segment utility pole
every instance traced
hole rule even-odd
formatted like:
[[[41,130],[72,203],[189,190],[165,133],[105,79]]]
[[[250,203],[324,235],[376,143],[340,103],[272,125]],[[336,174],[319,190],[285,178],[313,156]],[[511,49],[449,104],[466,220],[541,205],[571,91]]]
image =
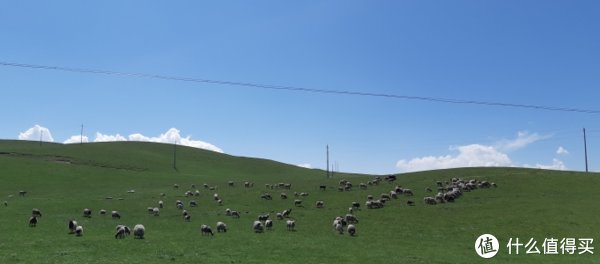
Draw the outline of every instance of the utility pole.
[[[174,143],[173,158],[173,167],[176,171],[177,170],[176,163],[176,152],[177,142]]]
[[[583,128],[583,132],[584,146],[585,163],[585,168],[586,174],[588,171],[588,165],[587,148],[586,136],[586,132],[585,128]]]
[[[80,140],[80,144],[83,144],[83,123],[81,126]]]
[[[326,164],[327,168],[326,175],[328,179],[330,177],[329,170],[329,148],[327,144],[326,146]]]

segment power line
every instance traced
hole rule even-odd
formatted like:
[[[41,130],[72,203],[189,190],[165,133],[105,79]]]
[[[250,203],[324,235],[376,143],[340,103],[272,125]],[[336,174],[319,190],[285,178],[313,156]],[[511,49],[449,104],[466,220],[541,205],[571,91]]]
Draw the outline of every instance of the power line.
[[[264,89],[281,90],[328,94],[346,95],[376,97],[391,98],[395,99],[412,100],[457,104],[467,104],[504,107],[525,108],[529,109],[580,113],[593,114],[600,114],[600,110],[596,110],[577,108],[548,106],[527,104],[521,104],[497,102],[445,98],[418,96],[401,95],[393,94],[364,92],[358,91],[342,90],[320,89],[300,87],[273,85],[253,83],[194,78],[162,75],[113,71],[93,69],[75,68],[41,65],[4,62],[0,61],[0,66],[4,66],[26,68],[72,72],[111,75],[117,76],[160,79],[165,80],[204,83],[223,85],[248,87]]]

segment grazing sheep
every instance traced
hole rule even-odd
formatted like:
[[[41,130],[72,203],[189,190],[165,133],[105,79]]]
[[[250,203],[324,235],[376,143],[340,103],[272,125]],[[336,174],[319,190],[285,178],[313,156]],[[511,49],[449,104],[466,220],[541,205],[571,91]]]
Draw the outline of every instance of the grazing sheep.
[[[234,187],[234,182],[233,181],[229,181],[228,184],[229,187]]]
[[[336,223],[335,225],[334,223],[334,228],[339,234],[343,234],[343,225],[340,223]]]
[[[302,200],[298,199],[297,199],[295,200],[294,201],[294,205],[297,206],[302,206]]]
[[[259,215],[258,218],[259,221],[265,221],[269,219],[270,215],[268,213],[264,215]]]
[[[68,233],[72,234],[74,233],[76,228],[78,225],[76,221],[74,220],[70,220],[68,224],[69,231],[71,231]]]
[[[394,191],[390,191],[390,197],[394,199],[397,199],[398,197],[396,192]]]
[[[74,231],[74,232],[76,235],[77,236],[82,236],[83,234],[83,227],[81,226],[77,226]]]
[[[120,213],[117,211],[113,211],[112,210],[111,215],[113,219],[120,219],[121,217]]]
[[[356,234],[356,229],[355,225],[351,224],[347,226],[347,230],[350,235],[353,236]]]
[[[338,191],[343,192],[344,191],[344,187],[340,186],[338,186]]]
[[[367,200],[373,200],[374,199],[372,195],[367,195]]]
[[[295,231],[295,221],[293,220],[287,220],[286,222],[287,230],[290,231]]]
[[[135,190],[131,189],[133,190],[128,190],[127,193],[135,193]]]
[[[353,207],[349,207],[348,209],[348,213],[351,214],[353,214],[354,210],[353,211]]]
[[[197,190],[194,192],[194,196],[200,196],[200,192],[201,191]]]
[[[167,195],[164,193],[160,193],[161,198],[162,197],[165,197]]]
[[[245,183],[244,181],[244,186],[245,188],[249,188],[250,186],[250,184],[247,180]]]
[[[152,210],[155,208],[151,207],[147,207],[147,211],[149,214],[153,214],[154,211]]]
[[[27,191],[25,191],[21,190],[20,192],[19,190],[19,195],[24,197],[27,193]]]
[[[428,187],[429,188],[426,188],[427,193],[428,192],[432,192],[433,190],[432,189]]]
[[[188,210],[183,210],[182,213],[183,218],[184,217],[190,214],[186,211]]]
[[[496,188],[497,188],[497,184],[494,182],[491,183],[491,185]]]
[[[259,197],[266,200],[272,200],[272,196],[268,193],[264,193]]]
[[[408,200],[407,203],[407,205],[412,206],[416,205],[415,204],[414,201],[410,200]]]
[[[214,236],[214,232],[213,234],[211,227],[207,225],[203,224],[202,226],[201,224],[201,235],[209,235]]]
[[[316,201],[316,208],[324,208],[324,202],[322,201]]]
[[[174,189],[178,189],[179,187],[179,185],[178,184],[174,184],[173,187]]]
[[[319,188],[321,191],[326,191],[327,187],[326,185],[320,185]]]
[[[176,200],[175,204],[178,209],[183,209],[183,202],[180,200]]]
[[[228,208],[226,208],[225,211],[225,215],[227,216],[231,216],[231,210]]]
[[[357,224],[359,221],[357,217],[355,215],[351,214],[346,214],[344,218],[346,221],[347,222],[351,224]]]
[[[405,194],[407,196],[412,196],[414,195],[411,189],[403,189],[403,194]]]
[[[272,220],[268,219],[265,222],[265,226],[267,230],[271,230],[273,226],[273,224]]]
[[[116,229],[115,239],[123,239],[125,236],[130,234],[130,229],[126,226],[122,225],[118,225],[117,224]]]
[[[356,202],[352,202],[352,207],[358,209],[360,208],[360,203]]]
[[[184,196],[189,197],[193,196],[195,194],[191,191],[186,191],[184,194]]]
[[[209,188],[209,185],[206,183],[204,183],[203,186],[206,190],[207,189]]]
[[[390,194],[389,196],[387,193],[383,193],[380,195],[380,199],[385,200],[391,200]]]
[[[196,188],[196,185],[195,184],[191,184],[191,188],[194,189]]]
[[[220,206],[224,205],[223,204],[223,200],[221,199],[217,200],[216,203]]]
[[[153,209],[153,215],[155,216],[159,216],[160,212],[160,209],[156,207],[154,208]]]
[[[163,208],[164,206],[164,204],[162,200],[161,200],[159,201],[158,202],[159,208]]]
[[[289,218],[289,216],[291,213],[292,209],[290,208],[288,209],[287,209],[282,212],[282,216],[285,218]]]
[[[134,236],[134,238],[140,239],[144,239],[145,231],[145,227],[143,225],[139,224],[138,224],[136,225],[135,225],[133,230]]]
[[[195,200],[191,200],[189,203],[189,206],[192,207],[196,207],[197,206],[197,202]]]
[[[259,221],[254,221],[253,225],[253,229],[255,232],[256,233],[262,233],[264,229],[263,223]]]
[[[438,204],[437,203],[435,198],[431,197],[425,197],[423,200],[425,204],[434,205]]]
[[[309,193],[303,192],[302,193],[301,191],[300,196],[304,197],[309,196]]]
[[[90,208],[87,208],[83,209],[83,217],[91,218],[92,216],[92,210],[88,209]]]
[[[33,208],[32,211],[32,216],[38,217],[42,217],[42,214],[40,210],[36,208]]]
[[[218,193],[214,193],[213,195],[213,199],[216,201],[217,200],[219,200],[219,196]]]
[[[231,211],[231,216],[235,218],[240,218],[240,213],[237,211]]]
[[[286,193],[284,192],[283,191],[280,195],[281,199],[287,199],[288,198]]]
[[[216,226],[217,230],[218,233],[223,232],[227,232],[227,225],[223,222],[217,222]]]
[[[38,221],[36,216],[31,216],[29,220],[29,226],[32,227],[36,227]]]
[[[191,215],[188,214],[184,216],[184,221],[189,222],[191,221]]]
[[[276,218],[279,220],[283,220],[283,214],[281,213],[276,213]]]
[[[3,203],[4,203],[4,206],[8,206],[8,201],[5,200]]]
[[[100,215],[105,215],[107,211],[104,209],[102,209],[99,211]]]

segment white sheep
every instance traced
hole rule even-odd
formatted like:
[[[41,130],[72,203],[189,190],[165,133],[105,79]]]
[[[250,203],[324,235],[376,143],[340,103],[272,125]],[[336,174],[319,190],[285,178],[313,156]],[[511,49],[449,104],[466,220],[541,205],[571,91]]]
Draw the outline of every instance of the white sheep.
[[[287,230],[290,231],[295,231],[295,221],[293,220],[287,220],[286,222]]]
[[[225,211],[225,215],[227,216],[231,216],[231,210],[228,208],[226,208]]]
[[[211,227],[207,225],[203,224],[202,226],[201,224],[201,235],[209,235],[214,236],[214,232],[213,234]]]
[[[265,222],[265,226],[267,230],[271,230],[273,226],[273,221],[269,219],[268,218]]]
[[[235,218],[240,218],[240,213],[237,211],[231,211],[231,216]]]
[[[32,211],[32,216],[38,217],[42,217],[42,214],[40,210],[36,208],[33,208]]]
[[[79,226],[76,227],[74,231],[77,237],[78,236],[82,236],[83,234],[83,227],[79,225]]]
[[[76,221],[74,220],[70,220],[68,224],[68,229],[69,227],[70,234],[73,234],[78,225]]]
[[[156,207],[154,207],[153,210],[153,215],[155,216],[159,216],[160,212],[160,209]]]
[[[117,224],[116,229],[115,239],[123,239],[125,236],[130,234],[130,229],[126,226],[122,225],[118,225]]]
[[[38,220],[37,221],[37,216],[31,216],[29,220],[29,226],[32,227],[36,227]]]
[[[316,208],[324,208],[324,202],[322,201],[316,201]]]
[[[189,203],[189,206],[192,207],[196,207],[197,206],[197,202],[195,200],[191,200]]]
[[[87,208],[83,209],[83,217],[91,218],[92,216],[92,210],[88,209],[90,208]]]
[[[161,200],[159,201],[158,202],[159,208],[163,208],[164,206],[164,204],[162,200]]]
[[[216,225],[217,231],[217,232],[221,233],[219,232],[227,232],[227,225],[223,222],[218,221]]]
[[[262,233],[264,229],[263,223],[259,221],[254,221],[253,226],[253,230],[257,233]]]
[[[334,229],[340,234],[343,234],[343,225],[339,222],[334,225]]]
[[[102,209],[99,211],[100,215],[105,215],[106,214],[106,210],[104,209]]]
[[[297,206],[301,206],[302,204],[302,200],[298,199],[294,200],[294,205]]]
[[[121,217],[120,213],[117,211],[113,211],[112,210],[111,215],[113,219],[120,219]]]
[[[356,232],[356,228],[355,225],[351,224],[347,226],[347,230],[350,235],[353,236],[354,236]]]
[[[134,227],[133,231],[134,235],[134,238],[143,239],[145,234],[145,227],[141,224],[136,224]]]
[[[191,215],[188,214],[184,216],[184,220],[187,222],[191,221]]]

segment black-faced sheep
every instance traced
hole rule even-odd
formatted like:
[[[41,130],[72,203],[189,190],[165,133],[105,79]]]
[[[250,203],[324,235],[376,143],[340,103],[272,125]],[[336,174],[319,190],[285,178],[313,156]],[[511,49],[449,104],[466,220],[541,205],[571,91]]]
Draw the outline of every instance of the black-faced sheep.
[[[284,192],[283,191],[280,195],[281,199],[287,199],[288,198],[286,193]]]
[[[319,188],[321,191],[326,191],[327,187],[326,185],[320,185]]]
[[[32,211],[32,216],[38,217],[42,217],[42,214],[40,210],[36,208],[33,208]]]
[[[156,207],[154,208],[153,209],[153,215],[155,216],[159,216],[160,212],[160,209]]]
[[[121,217],[120,213],[117,211],[113,211],[112,210],[111,215],[113,219],[120,219]]]
[[[82,236],[83,234],[83,227],[81,226],[77,226],[74,231],[74,232],[76,235],[77,236]]]
[[[83,217],[90,218],[92,217],[92,210],[88,209],[90,208],[87,208],[83,209]]]
[[[358,209],[360,208],[360,203],[356,202],[352,202],[352,207]]]
[[[237,211],[231,211],[231,216],[235,218],[240,218],[240,213]]]
[[[184,221],[189,222],[191,221],[191,216],[192,215],[188,214],[184,216]]]
[[[136,225],[135,225],[133,230],[134,236],[134,238],[141,239],[143,239],[145,234],[145,227],[143,225],[139,224],[138,224]]]
[[[295,221],[293,220],[287,220],[286,222],[287,230],[290,231],[295,231]]]
[[[201,234],[204,235],[209,235],[214,236],[214,234],[210,226],[204,224],[202,225],[201,226]]]
[[[234,187],[234,182],[233,181],[229,181],[228,184],[229,187]]]
[[[262,233],[264,229],[263,223],[259,221],[254,221],[253,226],[253,228],[254,232],[258,233]]]
[[[425,204],[434,205],[438,204],[437,203],[435,198],[433,197],[424,197],[424,199],[423,200]]]
[[[347,230],[350,235],[353,236],[356,234],[356,229],[355,225],[351,224],[349,226],[348,224]]]
[[[259,197],[266,200],[272,200],[272,196],[268,193],[264,193]]]
[[[294,205],[297,206],[302,206],[302,200],[298,199],[297,199],[295,200],[294,201]]]
[[[324,208],[324,202],[322,201],[316,201],[316,208]]]
[[[282,212],[282,216],[285,218],[289,218],[290,215],[292,210],[290,207],[289,209],[287,209]]]
[[[258,218],[259,221],[267,221],[265,220],[269,219],[270,215],[268,213],[264,215],[259,215]]]
[[[115,239],[123,239],[125,236],[130,234],[130,229],[126,226],[122,225],[118,225],[117,224],[116,229]]]
[[[69,233],[72,234],[74,233],[76,228],[78,225],[76,221],[74,220],[70,220],[68,223]]]
[[[189,203],[189,206],[192,207],[196,207],[197,206],[197,202],[195,200],[191,200]]]
[[[105,209],[101,209],[99,212],[100,215],[106,215],[106,211],[107,212]]]
[[[267,230],[271,230],[273,226],[273,221],[269,219],[268,218],[265,222],[265,226]]]
[[[31,216],[29,220],[29,227],[36,227],[38,221],[36,216]]]
[[[351,224],[357,224],[359,221],[357,217],[355,215],[351,214],[346,214],[344,218],[346,221],[347,222]]]
[[[343,234],[344,228],[343,230],[343,225],[340,223],[338,222],[334,224],[334,228],[339,234]]]
[[[216,226],[217,230],[217,232],[227,232],[227,225],[223,222],[217,222]]]
[[[276,213],[276,218],[279,220],[283,220],[283,214],[281,213]]]
[[[164,204],[162,200],[161,200],[159,201],[158,202],[159,208],[163,208],[164,206]]]

